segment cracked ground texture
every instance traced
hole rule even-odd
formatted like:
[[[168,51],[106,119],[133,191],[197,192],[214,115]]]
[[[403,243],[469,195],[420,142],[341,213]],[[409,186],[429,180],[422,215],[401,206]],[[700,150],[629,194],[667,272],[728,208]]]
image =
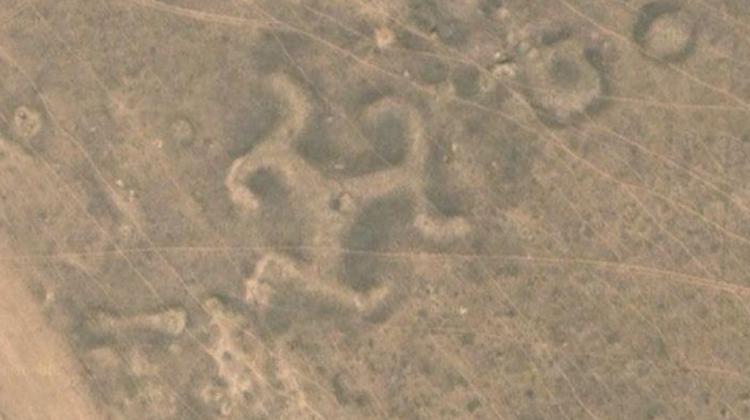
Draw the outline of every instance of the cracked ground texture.
[[[510,419],[750,419],[750,2],[735,0],[0,0],[0,420]]]

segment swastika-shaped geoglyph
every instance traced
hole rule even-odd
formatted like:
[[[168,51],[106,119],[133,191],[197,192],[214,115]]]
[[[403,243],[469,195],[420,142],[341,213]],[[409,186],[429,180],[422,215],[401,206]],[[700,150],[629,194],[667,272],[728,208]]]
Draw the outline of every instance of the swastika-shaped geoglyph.
[[[371,200],[397,190],[410,192],[415,201],[414,227],[427,240],[441,242],[466,236],[470,228],[467,220],[459,216],[441,216],[424,194],[425,183],[423,175],[429,151],[421,117],[414,108],[394,97],[382,98],[369,105],[363,114],[363,119],[388,109],[395,110],[406,122],[406,131],[410,146],[405,161],[367,174],[334,179],[311,165],[295,150],[295,141],[308,120],[312,105],[300,87],[286,76],[274,75],[269,77],[268,83],[284,106],[285,115],[262,143],[233,162],[225,179],[225,186],[234,205],[245,215],[250,217],[262,208],[262,200],[247,184],[247,179],[260,170],[269,171],[280,178],[293,189],[296,196],[321,219],[315,225],[327,227],[316,232],[311,247],[318,249],[338,249],[342,232],[350,226],[358,210]],[[301,270],[309,283],[323,292],[353,300],[356,307],[370,306],[354,294],[321,285],[332,283],[322,279],[337,271],[330,265],[335,263],[336,258],[321,258],[305,270],[278,253],[263,258],[258,268],[262,270],[270,258],[293,270]],[[331,208],[332,199],[340,203],[335,210]],[[375,296],[383,296],[383,290],[371,294]],[[262,273],[255,273],[254,279]]]

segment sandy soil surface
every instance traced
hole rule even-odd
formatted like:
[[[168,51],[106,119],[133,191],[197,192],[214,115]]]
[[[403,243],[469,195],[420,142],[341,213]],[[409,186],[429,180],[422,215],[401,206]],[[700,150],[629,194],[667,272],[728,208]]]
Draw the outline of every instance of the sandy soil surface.
[[[81,366],[73,356],[69,344],[60,333],[52,330],[43,314],[38,301],[34,299],[21,275],[5,263],[0,266],[0,353],[0,406],[2,410],[0,417],[4,419],[75,420],[91,420],[103,418],[97,412],[81,375]]]

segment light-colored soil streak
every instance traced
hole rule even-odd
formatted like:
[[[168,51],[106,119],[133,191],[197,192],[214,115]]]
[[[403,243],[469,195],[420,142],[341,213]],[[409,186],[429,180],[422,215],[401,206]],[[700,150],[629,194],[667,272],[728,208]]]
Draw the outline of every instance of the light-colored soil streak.
[[[102,418],[92,401],[88,397],[76,364],[65,341],[49,327],[39,306],[35,301],[17,271],[5,265],[0,267],[0,359],[0,415],[7,419],[49,420],[85,420]]]

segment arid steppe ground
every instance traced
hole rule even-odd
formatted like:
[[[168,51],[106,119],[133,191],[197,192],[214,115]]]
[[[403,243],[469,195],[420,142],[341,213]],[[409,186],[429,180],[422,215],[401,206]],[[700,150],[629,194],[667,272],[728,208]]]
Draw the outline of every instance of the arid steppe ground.
[[[750,419],[750,1],[737,0],[0,0],[0,420],[431,419]]]

